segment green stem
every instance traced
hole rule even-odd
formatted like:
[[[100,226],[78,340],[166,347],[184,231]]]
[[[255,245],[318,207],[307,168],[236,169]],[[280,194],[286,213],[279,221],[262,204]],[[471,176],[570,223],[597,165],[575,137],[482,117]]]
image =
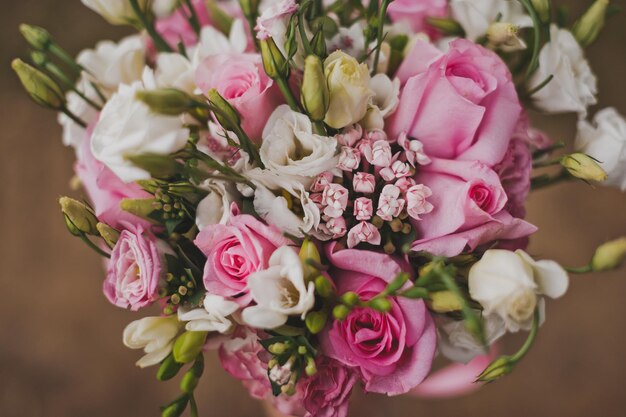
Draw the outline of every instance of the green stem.
[[[194,394],[193,393],[189,395],[190,407],[190,413],[191,417],[198,417],[199,415],[198,413],[198,409]]]
[[[538,332],[540,321],[540,313],[538,307],[535,311],[531,330],[525,342],[519,350],[515,354],[511,356],[511,360],[516,363],[523,359],[529,351],[533,345],[536,339]]]
[[[81,74],[84,68],[75,61],[73,57],[72,57],[63,49],[53,42],[50,46],[49,51],[67,65],[74,71],[77,76]]]
[[[184,0],[186,5],[189,10],[190,15],[188,19],[190,24],[196,34],[196,35],[200,35],[201,30],[201,26],[195,9],[192,4],[191,0]]]
[[[138,0],[129,0],[131,6],[134,12],[138,19],[141,23],[143,27],[151,37],[158,51],[163,52],[173,52],[173,50],[169,44],[162,37],[155,28],[154,24],[148,18],[138,3]]]
[[[571,178],[565,169],[560,172],[560,173],[554,176],[545,175],[538,177],[533,178],[531,181],[531,190],[534,191],[540,189],[557,184],[563,181],[568,180]]]
[[[80,97],[89,105],[98,111],[102,111],[102,106],[101,106],[89,98],[77,88],[75,84],[66,76],[60,68],[52,63],[47,62],[40,68],[49,72],[59,79],[65,86],[74,92]]]
[[[524,94],[524,98],[529,98],[533,96],[533,95],[537,93],[545,87],[553,80],[554,76],[555,75],[549,75],[545,80],[535,87],[531,89],[531,90]]]
[[[544,161],[541,161],[533,163],[533,168],[543,168],[552,166],[560,164],[562,159],[563,158],[559,157],[557,158]]]
[[[62,114],[63,113],[71,119],[81,127],[86,129],[88,125],[84,121],[74,114],[68,109],[64,106],[61,110]]]
[[[529,14],[533,22],[534,35],[533,44],[533,54],[529,65],[526,74],[526,79],[529,79],[534,73],[538,66],[539,55],[541,43],[542,24],[541,20],[533,6],[530,0],[519,0],[520,3],[525,7]]]
[[[282,78],[279,78],[275,80],[280,90],[284,96],[287,102],[291,109],[297,112],[302,111],[298,102],[288,84],[286,80]]]
[[[582,274],[589,273],[593,271],[591,264],[589,264],[582,267],[571,267],[565,268],[568,272],[576,274]]]
[[[87,245],[97,253],[102,256],[107,258],[111,258],[111,255],[107,253],[101,249],[90,240],[83,234],[81,234],[80,237]]]
[[[372,74],[376,74],[380,57],[381,47],[383,39],[384,25],[387,13],[388,5],[394,0],[383,0],[382,4],[379,11],[379,17],[377,37],[377,42],[372,71]]]
[[[299,11],[298,18],[298,28],[300,36],[302,40],[303,47],[307,56],[310,55],[314,55],[313,50],[309,40],[306,33],[304,26],[304,18],[303,14],[305,9]],[[307,7],[312,3],[308,2],[305,7]]]

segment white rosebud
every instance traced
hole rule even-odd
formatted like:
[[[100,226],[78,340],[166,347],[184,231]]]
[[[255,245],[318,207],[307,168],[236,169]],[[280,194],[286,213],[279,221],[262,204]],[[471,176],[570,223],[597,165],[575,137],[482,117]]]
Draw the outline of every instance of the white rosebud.
[[[543,295],[553,298],[558,298],[566,292],[569,284],[569,278],[564,269],[554,261],[547,260],[535,261],[525,252],[521,250],[514,252],[503,250],[487,250],[479,262],[472,266],[469,275],[469,289],[471,297],[482,305],[484,315],[488,316],[494,314],[502,318],[508,331],[515,332],[521,329],[529,329],[532,324],[533,314],[540,300],[539,296]]]
[[[273,329],[285,324],[289,316],[299,316],[302,320],[313,306],[315,301],[315,285],[312,281],[307,285],[304,279],[304,271],[302,263],[297,253],[293,248],[285,246],[276,250],[269,259],[268,269],[251,274],[248,279],[248,286],[253,299],[258,304],[244,309],[242,315],[243,322],[252,327],[263,329]]]
[[[126,347],[133,349],[143,349],[146,355],[139,360],[136,365],[142,368],[158,364],[168,356],[172,350],[174,339],[180,330],[181,326],[176,316],[171,316],[167,317],[147,317],[130,323],[125,329],[123,333],[123,342]]]
[[[452,18],[462,26],[468,39],[475,41],[486,34],[491,24],[495,22],[499,15],[502,22],[509,22],[514,25],[521,27],[532,27],[532,21],[518,1],[504,0],[450,0],[450,6]]]
[[[146,104],[136,99],[136,93],[145,89],[142,83],[138,82],[131,85],[121,85],[118,92],[108,101],[101,113],[91,139],[91,149],[94,157],[110,168],[119,178],[128,183],[138,180],[151,178],[149,173],[133,165],[125,157],[151,153],[165,155],[175,152],[184,147],[189,136],[189,130],[183,127],[181,119],[177,117],[166,116],[153,113]]]
[[[234,302],[217,295],[207,294],[204,299],[202,308],[187,310],[181,307],[178,311],[178,319],[182,322],[187,322],[184,328],[188,331],[205,332],[218,332],[222,334],[227,334],[233,329],[234,325],[233,321],[227,318],[240,309],[238,304]]]
[[[137,20],[136,15],[131,5],[129,0],[80,0],[84,5],[99,14],[110,23],[114,25],[122,25],[131,24]],[[147,6],[151,0],[137,0],[141,10],[146,10]]]
[[[535,104],[539,109],[552,113],[575,112],[585,115],[588,107],[596,103],[597,81],[585,57],[584,52],[570,31],[559,29],[556,25],[552,25],[550,30],[551,40],[542,49],[539,56],[539,67],[529,82],[529,90],[535,88],[552,76],[552,80],[532,96]]]
[[[578,125],[578,133],[576,141],[576,149],[594,158],[599,161],[601,166],[608,175],[605,184],[617,187],[626,192],[626,122],[622,116],[613,108],[607,108],[598,112],[595,116],[592,124],[586,121],[580,121]]]
[[[337,130],[358,122],[365,117],[370,102],[374,94],[369,85],[370,81],[369,69],[366,64],[361,64],[353,57],[348,55],[341,51],[334,51],[325,61],[324,65],[330,91],[330,105],[325,119],[325,123]]]

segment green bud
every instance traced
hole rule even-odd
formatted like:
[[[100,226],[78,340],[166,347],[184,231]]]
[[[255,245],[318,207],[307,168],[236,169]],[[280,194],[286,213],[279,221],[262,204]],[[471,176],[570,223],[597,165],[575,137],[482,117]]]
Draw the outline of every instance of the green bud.
[[[68,217],[67,215],[64,215],[64,220],[67,228],[70,233],[74,236],[81,237],[83,234],[72,222]]]
[[[430,306],[432,310],[438,313],[448,313],[462,310],[464,305],[464,301],[455,293],[451,291],[440,291],[438,292],[434,292],[430,294],[431,301]]]
[[[308,351],[307,347],[305,346],[299,346],[297,350],[299,355],[306,355]]]
[[[268,39],[260,41],[260,45],[264,69],[267,75],[272,79],[277,79],[282,78],[287,79],[289,76],[289,65],[272,38],[268,38]]]
[[[324,35],[324,31],[320,28],[315,34],[311,41],[311,45],[313,50],[313,53],[319,57],[327,57],[327,52],[326,39]]]
[[[413,287],[399,294],[403,297],[411,299],[429,299],[429,293],[427,289],[422,287]]]
[[[338,304],[340,305],[335,306],[333,310],[333,315],[335,319],[340,320],[340,321],[345,319],[350,313],[351,312],[350,308],[342,304]]]
[[[386,293],[391,294],[393,294],[400,290],[409,280],[410,279],[410,275],[405,272],[401,272],[403,273],[398,274],[396,278],[389,284],[388,285],[386,289]]]
[[[586,47],[595,41],[604,26],[607,13],[607,9],[609,5],[609,0],[596,0],[594,3],[574,25],[572,32],[582,47]]]
[[[171,379],[177,375],[184,364],[176,362],[172,354],[170,354],[161,364],[157,372],[157,379],[160,381],[166,381]]]
[[[595,181],[600,182],[605,181],[608,177],[605,171],[601,167],[596,160],[585,154],[581,153],[576,153],[564,156],[561,160],[561,165],[573,176],[580,179],[588,181]]]
[[[119,232],[108,225],[104,223],[99,222],[96,226],[97,230],[101,237],[102,237],[109,247],[114,247],[118,240],[121,232]]]
[[[320,311],[315,311],[309,313],[306,317],[305,322],[308,330],[313,334],[318,334],[325,328],[328,318],[327,313]]]
[[[539,16],[540,20],[544,23],[548,22],[550,20],[551,8],[551,4],[550,0],[531,0],[531,4]]]
[[[136,99],[146,104],[152,112],[165,115],[177,116],[190,110],[196,107],[194,100],[186,93],[180,90],[172,88],[164,88],[164,89],[137,91],[136,94]]]
[[[233,131],[241,124],[241,120],[239,114],[236,110],[227,100],[222,97],[216,89],[211,89],[207,95],[211,104],[219,111],[214,113],[218,121],[225,129]]]
[[[91,235],[98,235],[97,224],[98,224],[98,220],[92,210],[82,203],[68,197],[63,197],[58,200],[63,213],[72,225],[80,232]]]
[[[373,309],[377,311],[385,313],[390,311],[392,308],[392,304],[390,300],[385,297],[376,297],[368,302],[368,306]]]
[[[177,338],[173,347],[173,358],[179,363],[189,363],[196,359],[201,352],[206,340],[208,332],[202,332],[186,331]]]
[[[307,363],[305,368],[305,372],[307,376],[311,377],[317,374],[317,369],[316,365],[315,360],[314,358],[309,356],[308,358],[307,356]]]
[[[299,252],[299,257],[303,264],[304,268],[304,276],[307,281],[312,278],[317,276],[319,272],[316,268],[308,263],[309,260],[317,264],[321,264],[321,257],[319,252],[315,243],[308,239],[306,239],[303,243]]]
[[[22,24],[18,27],[22,35],[31,46],[35,49],[41,51],[45,51],[49,48],[52,43],[52,38],[49,32],[42,28],[37,26],[33,26],[26,24]]]
[[[124,199],[120,201],[120,208],[124,211],[134,215],[145,219],[149,219],[154,210],[153,204],[158,200],[151,198],[153,199]]]
[[[353,292],[347,292],[341,296],[341,300],[343,304],[351,308],[358,304],[360,301],[359,295]]]
[[[511,373],[514,367],[515,363],[510,357],[506,356],[502,356],[494,361],[477,377],[477,381],[484,382],[493,382],[502,377],[507,375]]]
[[[315,280],[315,285],[317,293],[323,298],[327,298],[331,297],[334,293],[334,289],[332,284],[329,279],[322,275],[319,275]]]
[[[182,380],[181,378],[180,387],[181,392],[188,394],[191,394],[196,388],[199,382],[199,378],[198,378],[191,373],[190,374],[189,372],[184,374]]]
[[[32,99],[39,105],[58,111],[65,109],[65,98],[63,92],[59,87],[52,79],[42,72],[31,66],[19,59],[15,59],[12,63],[12,67],[18,76],[23,86]]]
[[[146,154],[127,156],[125,158],[133,164],[133,165],[146,171],[152,176],[156,178],[160,178],[164,179],[173,177],[181,172],[181,167],[175,159],[168,155],[163,155],[151,153],[146,153]]]
[[[592,270],[598,272],[613,270],[618,268],[626,258],[626,237],[620,237],[622,238],[607,242],[598,247],[592,259],[591,264]]]
[[[184,395],[174,401],[161,409],[161,417],[180,417],[183,413],[187,407],[190,398],[186,395]]]
[[[463,36],[465,33],[461,25],[456,21],[450,18],[446,18],[428,17],[426,20],[429,25],[437,29],[445,35],[448,36]]]
[[[273,354],[276,355],[281,355],[285,353],[289,348],[286,344],[282,343],[274,343],[268,347],[268,351]]]

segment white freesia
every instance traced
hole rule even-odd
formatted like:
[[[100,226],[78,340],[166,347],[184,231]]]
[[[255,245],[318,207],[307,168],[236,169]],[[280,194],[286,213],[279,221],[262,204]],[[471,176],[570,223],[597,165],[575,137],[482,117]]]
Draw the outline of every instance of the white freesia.
[[[315,300],[314,294],[315,286],[313,282],[305,283],[303,265],[297,253],[293,248],[285,246],[277,249],[271,256],[266,270],[255,272],[248,277],[248,287],[253,300],[258,304],[244,309],[242,315],[243,322],[252,327],[263,329],[273,329],[285,324],[289,316],[299,316],[304,319],[308,311],[313,307]]]
[[[369,69],[366,64],[361,64],[353,57],[348,55],[341,51],[335,51],[324,61],[324,68],[330,92],[330,105],[325,119],[325,123],[337,130],[358,122],[365,117],[369,105],[374,93],[370,87],[370,78]]]
[[[127,183],[142,179],[150,179],[149,173],[133,165],[125,157],[149,153],[153,153],[165,155],[178,151],[186,145],[189,134],[189,129],[183,127],[181,118],[161,115],[151,112],[148,106],[136,99],[136,93],[145,88],[143,83],[137,82],[131,85],[121,85],[118,91],[107,103],[101,112],[100,117],[92,135],[91,147],[94,157],[106,165],[121,179]]]
[[[337,141],[334,137],[327,137],[318,135],[313,132],[313,126],[310,120],[306,115],[295,112],[286,105],[282,105],[275,110],[266,124],[263,134],[263,140],[260,150],[260,156],[266,170],[270,171],[276,175],[290,177],[294,179],[301,179],[301,182],[312,181],[314,177],[328,170],[335,168],[338,162]]]
[[[396,78],[392,81],[386,74],[378,74],[370,79],[370,87],[374,94],[371,104],[364,119],[361,122],[362,127],[367,130],[384,130],[384,119],[393,114],[399,105],[400,87],[400,80]]]
[[[553,298],[561,297],[567,290],[569,283],[569,279],[565,270],[554,261],[547,260],[535,261],[525,252],[521,250],[514,252],[503,250],[487,250],[483,256],[471,269],[469,275],[469,290],[471,297],[482,305],[484,315],[488,316],[494,314],[502,318],[508,331],[515,332],[521,329],[529,329],[532,323],[533,315],[539,301],[539,296],[543,295]]]
[[[481,343],[477,341],[475,336],[468,332],[463,321],[445,318],[441,318],[438,323],[438,347],[440,352],[447,358],[455,362],[467,363],[477,356],[484,354],[485,350]],[[484,316],[484,332],[487,345],[491,345],[506,333],[505,324],[503,320],[497,315]]]
[[[209,191],[209,193],[198,205],[196,211],[196,224],[201,232],[206,226],[217,224],[226,224],[232,215],[231,208],[232,203],[236,200],[234,186],[230,183],[226,183],[222,181],[212,180],[207,180],[201,187]]]
[[[72,147],[77,150],[86,137],[87,133],[86,129],[76,123],[74,120],[63,113],[59,113],[58,118],[58,122],[62,127],[63,132],[62,136],[64,145]],[[75,92],[71,91],[66,96],[66,105],[69,111],[83,121],[90,125],[96,121],[98,116],[98,111]],[[77,88],[90,99],[97,103],[101,102],[95,91],[86,80],[82,79],[77,84]]]
[[[240,309],[239,305],[220,296],[211,294],[207,294],[204,299],[202,308],[187,310],[181,307],[178,311],[178,319],[182,322],[186,322],[185,329],[188,331],[218,332],[224,334],[231,332],[235,324],[229,317]]]
[[[551,76],[553,76],[552,80],[544,87],[532,96],[535,104],[539,109],[552,113],[576,112],[585,116],[588,107],[596,103],[597,81],[585,57],[583,50],[569,30],[559,29],[556,25],[552,25],[550,30],[551,40],[542,49],[539,56],[539,67],[529,82],[529,90],[537,87]]]
[[[114,25],[125,25],[137,21],[137,17],[131,5],[129,0],[80,0],[84,5],[99,14],[110,23]],[[150,4],[151,0],[138,0],[139,7],[143,10]]]
[[[318,207],[310,198],[308,192],[306,192],[302,186],[291,193],[286,191],[278,196],[268,189],[259,184],[254,191],[254,208],[258,215],[268,223],[273,225],[285,232],[297,237],[304,237],[304,233],[315,233],[319,227],[321,215]],[[299,214],[293,212],[297,209]]]
[[[475,41],[486,34],[491,24],[495,22],[500,15],[500,22],[510,23],[520,27],[532,27],[532,19],[526,14],[522,5],[516,0],[450,0],[450,6],[452,18],[458,22],[463,28],[468,39]]]
[[[155,72],[156,81],[159,88],[173,88],[184,91],[189,94],[194,94],[197,88],[195,83],[194,74],[194,69],[192,63],[184,56],[178,53],[161,53],[157,56]]]
[[[145,65],[145,45],[140,35],[133,35],[123,39],[118,43],[110,41],[103,41],[98,43],[95,49],[88,49],[81,52],[77,58],[77,62],[87,70],[86,76],[92,81],[101,86],[103,94],[108,96],[114,93],[120,84],[130,84],[141,79]]]
[[[246,51],[248,44],[248,40],[244,21],[240,19],[235,19],[232,24],[228,37],[212,26],[205,26],[200,33],[199,42],[192,56],[196,66],[205,58],[213,55],[222,54],[240,54]]]
[[[608,175],[608,179],[605,184],[617,187],[626,192],[626,122],[622,116],[613,108],[607,108],[598,112],[595,116],[592,124],[586,121],[581,120],[578,125],[578,133],[576,141],[576,149],[581,151],[591,156],[600,162],[601,166]]]
[[[125,329],[123,333],[123,342],[126,347],[133,349],[144,349],[145,355],[135,364],[142,368],[158,364],[167,357],[172,350],[174,339],[180,330],[181,326],[176,316],[171,316],[167,317],[147,317],[130,323]]]

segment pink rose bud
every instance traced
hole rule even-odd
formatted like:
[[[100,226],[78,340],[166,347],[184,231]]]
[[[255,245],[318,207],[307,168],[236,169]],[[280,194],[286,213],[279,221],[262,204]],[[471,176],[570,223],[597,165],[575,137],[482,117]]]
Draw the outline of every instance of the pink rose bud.
[[[431,189],[423,184],[411,186],[406,194],[407,204],[407,212],[413,219],[420,220],[420,215],[430,213],[434,208],[432,204],[426,201],[426,198],[432,195]]]
[[[357,220],[361,221],[365,221],[370,220],[373,214],[373,203],[371,199],[364,197],[360,197],[355,200],[354,205],[354,212]]]
[[[376,183],[374,175],[367,173],[360,172],[356,173],[353,179],[353,187],[354,191],[358,193],[369,194],[373,193],[376,187]]]
[[[363,136],[363,131],[361,126],[357,124],[358,125],[353,125],[345,129],[343,133],[336,135],[336,138],[342,146],[353,147]]]
[[[416,183],[414,179],[410,177],[404,177],[395,182],[396,187],[400,188],[402,194],[407,194],[405,193],[409,190],[408,189],[415,185],[416,185]]]
[[[391,221],[394,217],[398,217],[404,208],[405,200],[399,198],[401,193],[400,188],[393,185],[386,185],[383,189],[379,201],[377,215],[385,221]]]
[[[349,191],[344,187],[338,184],[331,184],[324,190],[322,203],[324,208],[324,214],[331,218],[341,217],[347,206]]]
[[[337,166],[342,170],[347,171],[352,171],[358,169],[361,161],[361,154],[357,149],[346,146],[343,146],[339,158],[339,162]]]
[[[371,144],[366,144],[361,150],[368,162],[375,166],[382,167],[388,167],[391,163],[392,158],[392,154],[390,145],[387,141],[383,140],[379,140]]]
[[[381,242],[381,236],[379,231],[373,224],[363,221],[355,226],[349,231],[347,243],[349,248],[352,248],[356,246],[361,243],[368,243],[374,245],[379,245]]]
[[[331,218],[326,224],[328,231],[332,236],[333,239],[337,239],[343,237],[347,233],[347,229],[346,220],[342,217],[335,218]]]
[[[379,173],[383,179],[390,182],[396,179],[410,176],[410,166],[402,161],[397,160],[391,164],[391,166],[382,169]]]
[[[407,138],[406,133],[402,133],[398,138],[398,143],[405,151],[405,155],[407,160],[414,168],[416,164],[421,165],[427,165],[431,163],[431,159],[424,153],[424,145],[418,140],[411,140]]]
[[[313,193],[322,193],[328,185],[332,184],[333,178],[333,174],[327,171],[317,176],[310,189]]]

